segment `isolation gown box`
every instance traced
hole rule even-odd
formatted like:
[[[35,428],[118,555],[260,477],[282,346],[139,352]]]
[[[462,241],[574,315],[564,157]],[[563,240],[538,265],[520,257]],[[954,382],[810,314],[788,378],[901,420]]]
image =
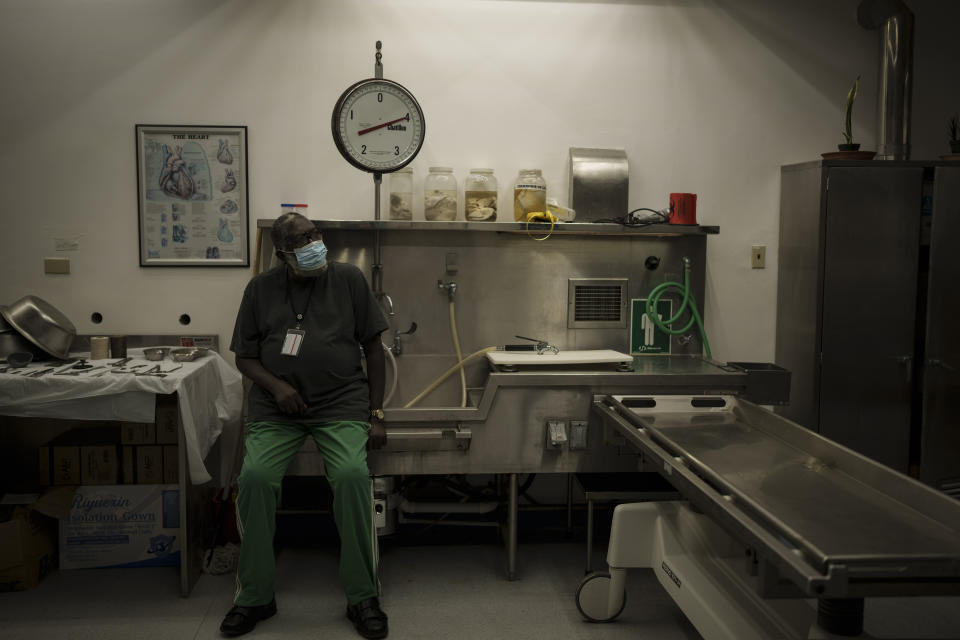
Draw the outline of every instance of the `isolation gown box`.
[[[176,484],[153,484],[149,485],[110,485],[78,487],[71,501],[68,515],[60,519],[59,536],[60,569],[71,569],[114,567],[177,566],[180,559],[180,525],[179,490]]]

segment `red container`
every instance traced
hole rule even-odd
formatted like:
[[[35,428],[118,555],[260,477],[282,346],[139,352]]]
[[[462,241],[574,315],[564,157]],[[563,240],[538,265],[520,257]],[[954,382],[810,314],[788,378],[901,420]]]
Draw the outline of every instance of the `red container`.
[[[670,209],[668,221],[671,224],[696,225],[696,202],[697,198],[696,194],[690,193],[670,193]]]

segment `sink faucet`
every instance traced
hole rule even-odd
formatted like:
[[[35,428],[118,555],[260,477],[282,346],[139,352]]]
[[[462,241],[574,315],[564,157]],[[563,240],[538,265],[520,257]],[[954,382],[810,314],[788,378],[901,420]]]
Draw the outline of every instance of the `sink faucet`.
[[[455,295],[457,286],[455,282],[444,283],[442,280],[438,280],[438,288],[442,289],[447,291],[450,301],[453,302],[455,299]]]
[[[412,334],[416,331],[417,327],[416,322],[412,322],[410,328],[405,332],[395,332],[392,346],[390,348],[391,352],[396,356],[401,355],[402,351],[401,336]]]
[[[382,307],[384,302],[386,303],[385,308],[386,306],[387,315],[391,317],[396,316],[395,311],[394,304],[391,297],[387,293],[380,291],[375,294]]]

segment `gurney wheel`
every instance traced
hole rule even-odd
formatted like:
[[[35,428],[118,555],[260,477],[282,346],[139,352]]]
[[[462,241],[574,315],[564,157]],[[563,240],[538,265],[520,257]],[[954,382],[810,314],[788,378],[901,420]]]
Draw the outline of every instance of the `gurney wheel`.
[[[625,606],[626,598],[626,590],[622,594],[620,604],[614,613],[610,614],[610,588],[611,578],[608,572],[594,572],[584,578],[577,589],[576,598],[577,608],[586,620],[596,623],[613,621],[621,614]]]

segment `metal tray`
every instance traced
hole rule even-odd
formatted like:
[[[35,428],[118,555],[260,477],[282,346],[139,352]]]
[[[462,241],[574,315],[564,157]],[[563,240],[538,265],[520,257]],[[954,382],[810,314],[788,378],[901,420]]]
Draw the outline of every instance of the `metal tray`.
[[[209,349],[202,347],[193,347],[189,348],[179,348],[170,350],[170,355],[173,360],[179,362],[189,362],[206,355]]]

